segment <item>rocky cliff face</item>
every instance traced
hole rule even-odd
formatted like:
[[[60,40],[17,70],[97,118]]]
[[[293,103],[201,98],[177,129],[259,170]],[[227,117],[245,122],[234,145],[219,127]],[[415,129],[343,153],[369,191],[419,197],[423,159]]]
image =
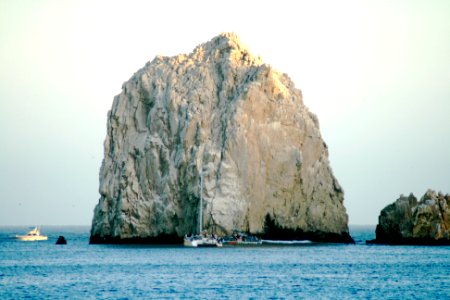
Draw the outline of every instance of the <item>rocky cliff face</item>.
[[[412,194],[408,197],[402,196],[393,203],[384,208],[381,212],[379,218],[379,223],[376,229],[376,239],[368,243],[395,244],[450,244],[450,196],[430,190],[418,201]]]
[[[327,146],[321,138],[317,117],[308,111],[303,103],[301,93],[286,74],[282,74],[252,55],[234,34],[227,33],[199,46],[190,54],[171,57],[157,57],[137,72],[123,85],[121,94],[116,96],[108,116],[107,135],[104,145],[105,156],[100,171],[100,200],[95,209],[91,232],[91,243],[135,241],[174,241],[183,236],[197,231],[201,173],[204,179],[203,196],[203,228],[218,234],[228,234],[236,230],[262,235],[282,231],[287,237],[350,242],[347,214],[343,205],[343,193],[329,166]]]

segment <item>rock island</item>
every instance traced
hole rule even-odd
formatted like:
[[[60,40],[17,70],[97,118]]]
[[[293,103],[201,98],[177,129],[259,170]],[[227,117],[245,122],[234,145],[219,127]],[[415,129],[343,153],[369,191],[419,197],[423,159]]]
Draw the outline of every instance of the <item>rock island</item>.
[[[274,239],[304,239],[329,242],[353,242],[348,230],[348,217],[343,203],[344,194],[330,167],[327,146],[321,137],[318,119],[304,104],[301,93],[287,75],[279,72],[252,55],[234,33],[224,33],[197,47],[189,54],[170,57],[159,56],[139,70],[122,86],[122,91],[114,100],[108,115],[106,139],[104,143],[104,157],[100,172],[100,199],[95,208],[91,231],[90,243],[181,243],[183,236],[196,232],[198,215],[201,210],[204,230],[223,236],[237,231]],[[201,176],[203,180],[203,207],[199,210],[200,186]]]

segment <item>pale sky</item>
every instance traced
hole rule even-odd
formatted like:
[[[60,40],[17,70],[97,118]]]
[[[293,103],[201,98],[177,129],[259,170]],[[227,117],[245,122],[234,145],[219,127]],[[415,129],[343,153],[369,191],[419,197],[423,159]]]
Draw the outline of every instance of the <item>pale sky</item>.
[[[222,32],[234,31],[251,50],[276,69],[288,74],[303,94],[305,103],[319,118],[322,135],[329,148],[331,166],[345,193],[345,203],[351,224],[376,224],[380,210],[403,194],[413,193],[420,198],[428,188],[450,193],[450,1],[363,1],[154,1],[72,1],[0,0],[0,225],[90,225],[98,198],[98,176],[103,154],[103,142],[106,135],[106,115],[112,104],[113,97],[121,91],[121,85],[136,71],[159,54],[170,56],[190,52],[197,45],[205,42]]]

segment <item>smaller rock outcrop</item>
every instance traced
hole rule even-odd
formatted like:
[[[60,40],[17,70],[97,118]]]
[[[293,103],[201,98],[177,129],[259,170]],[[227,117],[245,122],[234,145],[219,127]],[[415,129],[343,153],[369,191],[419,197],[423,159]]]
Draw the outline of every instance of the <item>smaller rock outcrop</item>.
[[[67,241],[64,236],[59,236],[56,242],[56,245],[66,245],[67,243]]]
[[[393,203],[385,207],[381,212],[379,218],[379,222],[376,228],[376,239],[366,242],[370,244],[416,245],[450,245],[450,194],[445,195],[429,189],[419,201],[412,193],[407,197],[402,195]]]

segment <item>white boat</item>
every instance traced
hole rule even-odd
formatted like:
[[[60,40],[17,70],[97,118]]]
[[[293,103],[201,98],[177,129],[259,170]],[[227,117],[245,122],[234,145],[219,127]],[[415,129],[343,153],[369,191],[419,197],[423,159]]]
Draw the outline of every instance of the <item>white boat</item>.
[[[33,230],[29,231],[26,235],[20,236],[21,235],[16,235],[16,237],[18,240],[25,241],[41,241],[48,240],[48,236],[43,235],[42,236],[38,227],[35,227]]]
[[[219,241],[216,237],[212,236],[206,236],[194,235],[196,236],[187,237],[187,235],[184,239],[184,246],[189,247],[222,247],[222,242]]]
[[[203,172],[202,170],[200,185],[200,192],[199,215],[199,235],[185,236],[184,241],[184,246],[189,247],[222,247],[222,242],[214,235],[209,235],[203,232],[202,227],[203,219],[202,221],[203,209]]]

